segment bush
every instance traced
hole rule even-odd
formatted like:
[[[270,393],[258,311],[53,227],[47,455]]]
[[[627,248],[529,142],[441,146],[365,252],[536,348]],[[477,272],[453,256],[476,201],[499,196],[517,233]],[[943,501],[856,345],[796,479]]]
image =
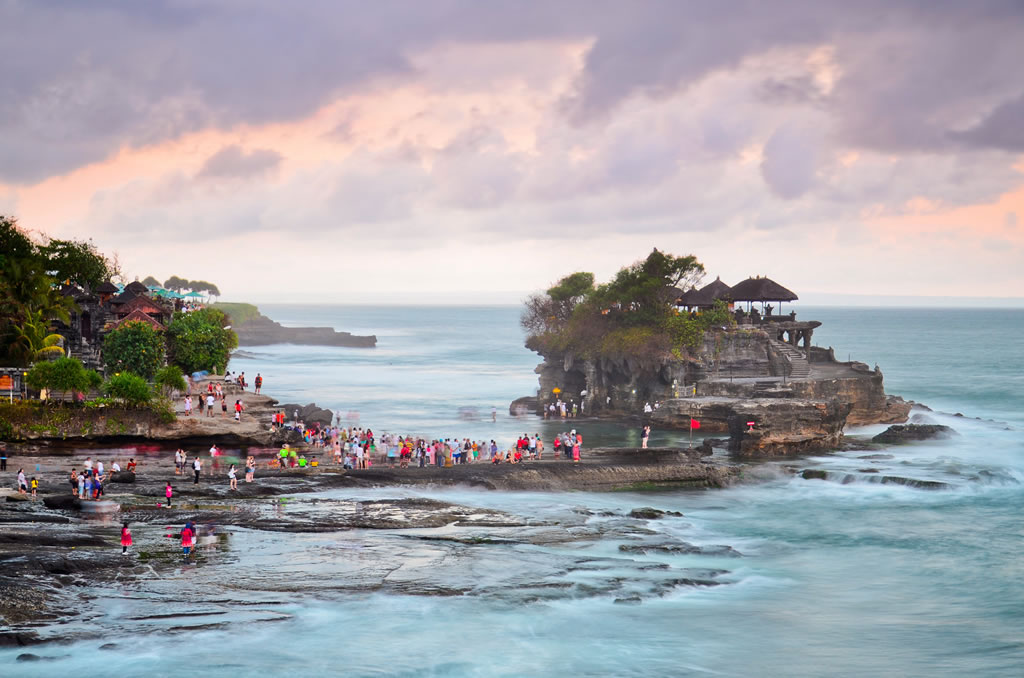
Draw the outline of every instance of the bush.
[[[34,389],[60,393],[61,399],[69,392],[79,392],[84,393],[99,387],[102,381],[100,375],[93,370],[86,370],[81,362],[74,358],[63,357],[55,360],[38,363],[31,368],[26,376],[27,383]]]
[[[168,328],[168,349],[170,362],[178,366],[186,373],[202,370],[208,370],[218,373],[222,372],[226,367],[232,350],[237,347],[237,337],[235,333],[224,326],[228,324],[224,313],[215,309],[208,308],[202,310],[183,313],[176,313]]]
[[[128,407],[138,407],[149,404],[152,399],[152,392],[146,380],[135,374],[124,372],[112,376],[104,383],[104,390],[107,395]]]
[[[103,351],[104,362],[107,373],[131,373],[142,377],[146,380],[152,379],[157,370],[164,363],[165,345],[163,335],[147,323],[139,321],[124,324],[111,332],[104,338]]]
[[[168,365],[157,371],[154,380],[154,384],[160,388],[167,397],[174,391],[182,392],[186,390],[186,384],[181,369],[176,365]]]

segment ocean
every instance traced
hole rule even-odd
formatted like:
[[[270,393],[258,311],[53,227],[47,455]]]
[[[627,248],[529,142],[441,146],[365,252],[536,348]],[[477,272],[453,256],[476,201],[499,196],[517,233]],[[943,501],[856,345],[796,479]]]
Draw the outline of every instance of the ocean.
[[[755,465],[730,489],[644,493],[510,493],[448,488],[333,490],[312,498],[297,497],[277,510],[327,511],[333,499],[424,497],[510,512],[527,522],[504,543],[464,544],[416,540],[422,530],[363,530],[310,534],[233,530],[224,560],[83,592],[83,617],[66,628],[96,635],[56,650],[53,662],[19,665],[4,675],[179,675],[187,669],[204,675],[507,676],[1017,676],[1024,672],[1023,512],[1024,506],[1024,310],[798,308],[798,318],[822,320],[815,343],[883,369],[887,390],[931,408],[914,410],[915,420],[950,425],[958,434],[948,439]],[[229,369],[265,377],[265,391],[285,402],[315,402],[377,431],[508,440],[525,431],[551,436],[563,424],[508,416],[509,401],[536,391],[537,356],[525,350],[516,307],[276,306],[261,309],[286,325],[322,325],[379,338],[376,350],[280,346],[246,348]],[[588,444],[636,444],[639,435],[630,426],[576,421]],[[883,476],[940,481],[947,489],[933,490],[877,482]],[[643,505],[683,514],[639,523],[625,515]],[[805,480],[786,469],[825,468],[829,480]],[[655,431],[652,445],[678,443],[678,432]],[[879,426],[847,431],[864,438],[885,429]],[[0,665],[11,667],[16,650],[2,649]]]

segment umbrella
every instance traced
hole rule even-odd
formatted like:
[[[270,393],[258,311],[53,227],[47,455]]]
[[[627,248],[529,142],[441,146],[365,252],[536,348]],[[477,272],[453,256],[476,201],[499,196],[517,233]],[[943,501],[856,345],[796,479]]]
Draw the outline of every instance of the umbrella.
[[[201,298],[205,296],[202,293],[194,291],[192,291],[182,296],[189,298]]]

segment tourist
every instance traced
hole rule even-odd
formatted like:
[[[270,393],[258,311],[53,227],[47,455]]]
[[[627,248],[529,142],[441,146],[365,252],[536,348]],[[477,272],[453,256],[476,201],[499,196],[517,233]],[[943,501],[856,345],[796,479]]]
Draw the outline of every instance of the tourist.
[[[91,475],[93,467],[93,463],[91,457],[87,457],[84,463],[84,468],[87,475]]]
[[[236,423],[240,423],[241,412],[244,410],[241,400],[236,400],[234,408],[235,414],[235,419]]]
[[[72,494],[77,496],[78,492],[77,493],[78,483],[78,475],[76,469],[72,469],[70,475],[69,482],[71,486],[72,490]]]
[[[263,379],[260,373],[258,373],[254,381],[254,386],[255,394],[260,394],[261,388],[263,383]]]
[[[229,482],[229,490],[233,491],[237,490],[237,482],[235,465],[231,464],[228,472]]]
[[[287,443],[285,443],[279,451],[279,464],[280,468],[285,468],[289,454],[288,449]]]
[[[184,471],[186,460],[186,455],[183,449],[178,448],[175,453],[175,475],[181,475]]]
[[[647,449],[648,445],[649,438],[651,430],[651,426],[649,424],[645,424],[642,429],[641,433],[641,437],[642,449]]]
[[[542,439],[539,433],[535,433],[536,447],[536,456],[537,460],[541,460],[544,448],[544,444]]]
[[[184,399],[185,416],[191,416],[193,407],[192,404],[192,395],[186,395]]]
[[[561,447],[561,439],[559,435],[556,435],[553,441],[553,451],[554,459],[558,460]]]
[[[214,417],[214,411],[215,399],[212,392],[207,394],[206,399],[206,417]]]
[[[104,479],[104,466],[101,460],[97,460],[96,467],[96,476],[98,481],[102,483]]]
[[[198,484],[200,477],[202,464],[198,456],[195,456],[192,467],[194,472],[194,484]]]
[[[36,477],[32,477],[30,481],[31,495],[32,499],[35,499],[37,495],[37,491],[39,483],[38,479]]]
[[[134,458],[130,458],[130,459],[126,467],[127,472],[135,473],[137,465]]]
[[[117,473],[121,471],[121,467],[120,466],[117,462],[118,461],[114,460],[111,465],[111,472],[113,473]]]
[[[578,464],[580,460],[580,444],[577,442],[573,442],[572,447],[573,461]]]
[[[653,413],[653,409],[650,403],[649,402],[645,402],[645,404],[643,408],[643,413],[648,414]]]
[[[0,471],[7,471],[7,463],[8,459],[7,446],[5,442],[0,442]]]
[[[226,400],[226,396],[222,395],[220,398],[222,418],[226,418],[227,414],[228,406]]]
[[[251,455],[247,457],[246,464],[246,475],[245,482],[253,482],[254,478],[255,466],[255,457]]]
[[[307,465],[307,461],[304,455],[300,456],[297,462],[299,467],[304,469]]]
[[[495,406],[492,406],[492,422],[496,422],[497,410]]]
[[[132,540],[131,533],[129,529],[129,524],[126,520],[123,524],[121,531],[121,537],[120,541],[122,548],[122,555],[126,555],[128,547],[132,545]]]
[[[79,499],[85,499],[85,489],[86,473],[84,469],[82,474],[78,476],[77,485],[77,495]]]
[[[168,481],[165,488],[165,495],[167,503],[167,507],[171,507],[172,503],[173,489],[171,483]]]
[[[187,560],[194,544],[194,534],[191,528],[192,522],[187,522],[181,533],[183,553],[186,560]]]

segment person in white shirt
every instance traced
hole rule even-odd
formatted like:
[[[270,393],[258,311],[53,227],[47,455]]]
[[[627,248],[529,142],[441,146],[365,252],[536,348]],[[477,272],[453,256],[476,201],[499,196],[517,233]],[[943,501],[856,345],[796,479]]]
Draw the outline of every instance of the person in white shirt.
[[[117,473],[121,471],[121,467],[119,465],[116,461],[112,462],[111,469],[112,473]]]
[[[96,468],[96,474],[102,483],[104,473],[104,466],[102,461],[97,461]]]

